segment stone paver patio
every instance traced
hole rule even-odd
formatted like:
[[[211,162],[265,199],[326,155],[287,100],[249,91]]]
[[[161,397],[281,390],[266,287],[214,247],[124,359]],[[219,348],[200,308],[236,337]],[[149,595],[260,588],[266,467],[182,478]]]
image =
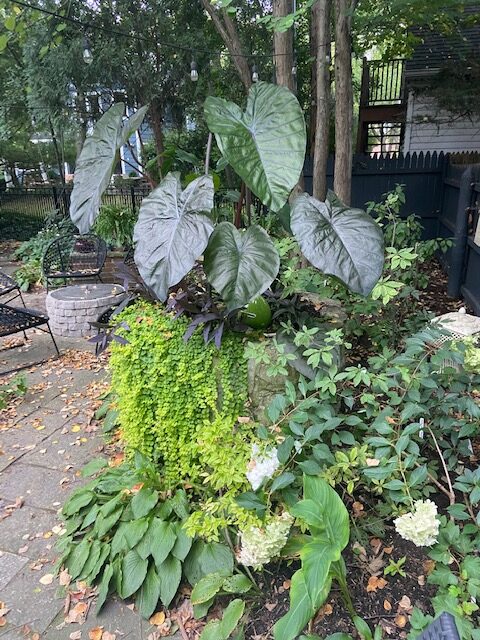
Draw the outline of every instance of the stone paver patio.
[[[54,546],[58,538],[59,510],[69,493],[84,481],[80,474],[82,467],[91,459],[102,455],[104,447],[101,431],[92,419],[94,408],[92,396],[105,385],[106,373],[93,356],[94,347],[84,339],[58,338],[59,346],[64,356],[58,360],[52,360],[25,372],[29,391],[16,405],[16,416],[9,411],[0,412],[0,600],[10,611],[0,619],[0,640],[31,639],[60,640],[75,639],[88,640],[90,630],[99,626],[117,638],[146,639],[155,629],[124,603],[116,600],[109,601],[99,616],[94,613],[95,607],[92,601],[84,624],[65,623],[66,598],[56,579],[50,584],[41,584],[40,579],[46,574],[53,573],[56,554]],[[0,370],[26,362],[50,357],[53,353],[49,335],[34,333],[28,349],[0,351]],[[27,296],[27,306],[41,308],[41,295],[32,302]]]

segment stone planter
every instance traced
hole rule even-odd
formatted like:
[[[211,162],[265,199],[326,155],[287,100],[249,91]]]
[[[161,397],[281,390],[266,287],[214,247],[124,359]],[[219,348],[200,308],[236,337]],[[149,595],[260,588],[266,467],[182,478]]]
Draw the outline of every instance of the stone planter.
[[[46,306],[50,321],[50,325],[53,333],[58,336],[71,337],[83,337],[92,334],[91,323],[96,321],[101,314],[111,307],[120,304],[127,294],[121,285],[99,284],[90,284],[65,287],[50,292],[46,299]]]

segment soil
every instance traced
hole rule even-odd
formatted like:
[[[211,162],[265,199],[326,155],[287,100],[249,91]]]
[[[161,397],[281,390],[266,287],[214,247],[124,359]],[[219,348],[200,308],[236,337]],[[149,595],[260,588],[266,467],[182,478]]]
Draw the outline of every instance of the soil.
[[[355,543],[351,544],[344,554],[350,591],[358,615],[364,619],[372,629],[378,624],[382,627],[386,638],[405,638],[409,630],[408,617],[415,605],[425,613],[432,613],[429,603],[436,590],[426,583],[426,578],[433,565],[428,557],[427,552],[393,534],[381,541],[374,537],[363,547]],[[293,563],[289,566],[280,563],[276,566],[271,564],[259,578],[262,594],[262,602],[255,605],[251,611],[246,630],[246,639],[259,640],[268,637],[275,622],[289,610],[289,589],[291,577],[298,567],[298,563]],[[309,632],[325,637],[336,632],[343,632],[355,636],[355,630],[341,598],[339,590],[334,583],[327,602],[323,605],[310,627]],[[390,559],[397,561],[403,557],[407,558],[402,568],[406,575],[383,576],[384,568],[389,565]]]

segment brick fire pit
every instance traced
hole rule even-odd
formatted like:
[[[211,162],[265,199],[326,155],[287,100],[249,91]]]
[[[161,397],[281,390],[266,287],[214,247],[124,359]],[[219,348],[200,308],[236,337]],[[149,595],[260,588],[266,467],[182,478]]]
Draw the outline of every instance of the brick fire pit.
[[[89,335],[93,332],[90,323],[96,321],[100,315],[110,307],[118,305],[127,295],[124,288],[120,285],[100,284],[85,284],[83,285],[69,286],[52,291],[47,295],[46,306],[50,321],[50,325],[53,333],[58,336],[79,337]]]

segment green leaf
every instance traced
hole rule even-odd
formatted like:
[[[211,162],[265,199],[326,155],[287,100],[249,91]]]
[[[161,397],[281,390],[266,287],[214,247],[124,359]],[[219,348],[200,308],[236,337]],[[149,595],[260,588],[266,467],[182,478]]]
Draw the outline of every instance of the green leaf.
[[[97,561],[90,571],[86,577],[86,579],[89,584],[93,582],[102,568],[110,553],[110,548],[109,544],[103,544]]]
[[[174,525],[155,517],[151,521],[147,531],[141,541],[135,549],[141,557],[145,559],[150,555],[152,555],[157,566],[161,565],[172,549],[176,541],[176,535]]]
[[[335,490],[322,478],[304,475],[304,496],[305,500],[311,500],[316,503],[323,517],[326,532],[331,543],[341,551],[345,548],[348,543],[350,535],[349,520],[348,512],[342,500]]]
[[[127,553],[122,562],[122,591],[120,595],[123,599],[127,598],[137,591],[144,581],[147,573],[148,565],[148,561],[141,558],[139,554],[134,550],[132,550]]]
[[[171,551],[172,555],[181,561],[185,559],[189,552],[193,543],[193,538],[186,534],[183,528],[182,523],[175,523],[174,527],[177,538],[173,547]]]
[[[235,498],[235,502],[241,507],[248,510],[254,510],[260,518],[264,514],[267,508],[264,502],[255,493],[251,492],[246,492],[241,494]]]
[[[138,219],[134,230],[135,262],[145,283],[151,287],[160,300],[164,301],[167,297],[169,288],[179,282],[190,270],[206,248],[213,226],[209,218],[199,212],[210,212],[213,206],[214,187],[211,176],[202,176],[193,181],[182,192],[179,173],[169,173],[149,196],[142,201]]]
[[[108,464],[107,460],[103,458],[98,458],[91,460],[88,464],[84,466],[81,473],[82,477],[87,477],[91,476],[95,474],[99,471],[107,466]]]
[[[79,512],[82,508],[90,504],[95,497],[94,493],[88,490],[83,489],[78,492],[75,492],[67,501],[62,510],[62,514],[67,517]]]
[[[79,157],[76,163],[74,183],[70,201],[70,217],[83,235],[91,229],[98,214],[101,202],[101,196],[110,183],[110,179],[117,159],[117,152],[124,142],[123,135],[124,127],[122,123],[125,105],[120,102],[111,106],[96,123],[92,135],[87,137]],[[139,127],[139,123],[136,114],[132,117]],[[139,114],[143,116],[145,111],[139,109]]]
[[[164,561],[159,567],[157,564],[157,569],[160,580],[160,595],[163,606],[168,607],[173,599],[180,585],[182,574],[182,565],[179,560],[170,555]]]
[[[302,569],[304,576],[305,583],[311,602],[316,605],[321,598],[327,583],[332,561],[338,560],[340,556],[340,551],[335,547],[326,543],[325,541],[318,541],[314,540],[305,546],[301,551]]]
[[[214,597],[211,600],[201,604],[197,605],[193,605],[194,615],[194,619],[198,620],[206,616],[210,608],[214,601]]]
[[[146,487],[142,487],[134,496],[131,502],[132,510],[135,518],[141,518],[149,514],[149,513],[158,502],[158,492]]]
[[[273,480],[271,487],[271,491],[277,491],[282,489],[292,484],[295,480],[295,475],[290,472],[284,472]]]
[[[224,582],[225,577],[217,572],[206,576],[199,581],[194,587],[191,594],[191,601],[193,605],[204,603],[212,599],[220,590]]]
[[[91,549],[91,544],[88,538],[86,536],[79,544],[75,545],[66,562],[67,569],[73,581],[81,574],[81,573],[89,556]]]
[[[152,563],[148,569],[146,577],[135,598],[135,603],[142,617],[146,619],[150,618],[157,606],[160,596],[161,583],[154,564]]]
[[[251,190],[273,211],[277,211],[285,205],[290,192],[299,180],[303,168],[306,145],[306,131],[303,113],[296,97],[285,87],[259,82],[250,88],[246,109],[243,113],[237,105],[220,98],[208,97],[204,107],[206,120],[209,128],[215,135],[218,146],[223,156]]]
[[[113,568],[112,564],[108,564],[105,569],[103,573],[102,579],[99,586],[97,602],[96,613],[98,614],[103,606],[108,595],[110,582],[113,576]]]
[[[9,39],[10,38],[8,34],[1,34],[0,37],[0,53],[4,51],[7,46]]]
[[[230,636],[237,626],[244,612],[245,604],[241,599],[236,599],[231,602],[225,610],[220,625],[220,633],[222,638],[226,639]]]
[[[225,640],[221,634],[221,622],[218,620],[213,620],[208,622],[204,628],[200,636],[200,640]]]
[[[299,570],[292,577],[290,592],[290,607],[288,612],[281,619],[277,621],[273,628],[275,640],[294,640],[314,615],[316,611],[309,596],[303,571]]]
[[[361,640],[373,640],[373,638],[371,630],[367,623],[363,619],[358,616],[354,616],[352,619],[356,629],[360,636]]]
[[[79,580],[85,580],[98,561],[101,552],[104,545],[98,540],[94,540],[90,546],[90,551],[86,562],[83,568],[78,577]]]
[[[237,574],[226,578],[223,582],[222,590],[228,593],[247,593],[253,586],[251,581],[248,577],[243,574]]]
[[[123,530],[123,535],[128,546],[128,549],[132,549],[137,546],[144,536],[146,532],[149,527],[149,522],[147,518],[143,518],[138,520],[133,520],[127,523]],[[138,548],[137,551],[138,554]]]
[[[323,273],[336,276],[354,292],[367,296],[372,290],[382,273],[384,258],[382,231],[375,221],[365,212],[359,209],[349,209],[342,205],[336,205],[329,202],[322,202],[305,193],[296,198],[292,206],[291,219],[291,227],[305,257]]]
[[[292,515],[303,520],[309,527],[314,527],[322,530],[325,526],[324,518],[321,510],[316,502],[310,499],[306,499],[299,502],[290,509]]]
[[[101,511],[100,512],[97,518],[94,526],[94,530],[97,536],[97,537],[101,538],[108,533],[110,533],[114,526],[120,518],[123,512],[123,507],[118,507],[114,512],[109,515],[105,517]]]
[[[208,281],[221,295],[229,310],[241,308],[259,296],[271,285],[279,270],[280,260],[277,250],[265,230],[257,225],[252,225],[245,231],[238,231],[234,225],[228,222],[222,222],[217,225],[210,238],[204,257],[204,268]]]
[[[215,542],[206,543],[200,540],[194,542],[190,552],[185,560],[184,567],[185,575],[189,583],[193,586],[202,578],[207,575],[213,573],[219,573],[226,577],[233,573],[233,556],[229,548],[225,545]]]

